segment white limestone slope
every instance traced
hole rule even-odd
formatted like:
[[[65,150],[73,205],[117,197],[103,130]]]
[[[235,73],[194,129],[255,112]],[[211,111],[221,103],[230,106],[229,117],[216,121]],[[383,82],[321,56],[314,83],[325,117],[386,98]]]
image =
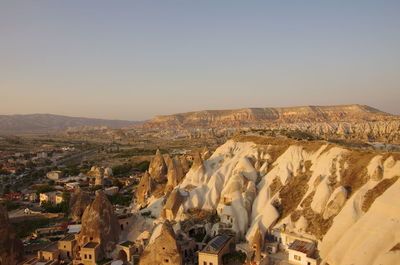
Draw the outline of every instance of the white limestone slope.
[[[357,207],[353,204],[357,201],[357,197],[349,203],[335,219],[332,227],[322,242],[321,254],[329,264],[352,264],[356,265],[371,264],[399,264],[400,256],[400,251],[390,251],[394,246],[400,242],[400,182],[398,181],[379,197],[375,201],[367,212],[358,219],[357,212],[353,207]]]
[[[310,189],[307,194],[313,190],[313,182],[318,178],[322,179],[316,194],[316,207],[318,211],[323,211],[324,206],[330,197],[331,192],[321,188],[334,171],[335,177],[339,170],[332,171],[332,168],[337,166],[341,156],[347,150],[339,148],[333,148],[323,153],[327,145],[323,145],[315,152],[308,152],[300,145],[291,146],[271,165],[272,169],[267,173],[271,157],[268,153],[268,148],[261,152],[256,144],[247,142],[236,142],[231,140],[219,147],[211,157],[204,164],[204,170],[194,168],[190,170],[179,188],[184,189],[191,186],[196,188],[190,190],[184,205],[185,209],[196,208],[209,210],[216,209],[220,215],[227,212],[234,217],[233,228],[242,235],[247,233],[252,234],[254,229],[259,228],[264,232],[274,224],[279,215],[272,203],[275,198],[270,196],[270,186],[273,180],[278,177],[284,185],[291,177],[297,177],[305,168],[304,164],[307,160],[311,161],[313,171],[310,181]]]
[[[187,198],[184,204],[184,209],[195,208],[210,210],[217,210],[220,215],[226,214],[234,217],[232,226],[239,234],[244,235],[251,219],[250,213],[252,204],[256,193],[256,184],[258,172],[250,161],[262,155],[258,153],[255,143],[239,143],[232,141],[228,141],[227,143],[218,148],[210,158],[204,162],[204,171],[194,167],[189,171],[183,182],[179,187],[183,189],[190,186],[196,187],[188,192]]]
[[[372,178],[365,184],[348,200],[343,208],[333,220],[333,224],[323,239],[319,246],[320,254],[328,264],[352,264],[356,265],[371,264],[397,264],[400,259],[400,251],[390,251],[400,240],[400,181],[398,180],[373,203],[366,214],[361,210],[366,192],[374,187],[380,182],[373,178],[378,167],[383,169],[382,179],[389,179],[396,176],[400,176],[400,161],[395,161],[392,156],[388,157],[384,162],[382,155],[376,155],[369,163],[366,167],[369,176]]]
[[[312,148],[305,148],[300,142],[284,148],[274,162],[269,154],[271,146],[260,146],[251,142],[237,142],[230,140],[218,148],[210,158],[203,162],[203,167],[192,167],[178,188],[186,195],[183,205],[184,210],[195,208],[207,210],[216,210],[223,221],[232,222],[232,230],[237,232],[238,236],[250,241],[258,228],[263,234],[270,228],[277,227],[284,223],[296,228],[297,232],[305,233],[309,222],[302,215],[295,224],[291,224],[290,218],[286,218],[276,223],[280,215],[272,203],[280,200],[278,192],[271,194],[271,185],[276,178],[284,187],[292,178],[308,177],[306,188],[302,201],[309,195],[313,193],[310,207],[312,211],[326,219],[333,218],[333,224],[324,236],[318,247],[322,258],[330,264],[391,264],[393,258],[399,259],[400,251],[388,251],[396,244],[400,242],[398,233],[393,230],[400,231],[400,192],[400,181],[384,192],[372,205],[366,214],[361,209],[365,193],[376,185],[382,179],[400,175],[400,162],[391,157],[384,160],[382,155],[375,156],[365,167],[369,181],[347,198],[347,188],[332,183],[340,183],[343,173],[350,165],[343,159],[351,152],[347,149],[319,143]],[[301,202],[296,209],[302,210]],[[306,164],[311,165],[306,171]],[[232,217],[225,220],[224,216]]]

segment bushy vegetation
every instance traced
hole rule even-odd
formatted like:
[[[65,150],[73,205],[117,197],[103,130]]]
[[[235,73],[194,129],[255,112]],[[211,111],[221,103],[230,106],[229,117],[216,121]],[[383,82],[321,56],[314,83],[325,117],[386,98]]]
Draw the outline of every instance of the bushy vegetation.
[[[231,262],[238,262],[243,265],[246,259],[246,254],[240,251],[235,251],[237,252],[226,253],[228,254],[223,255],[222,260],[223,260],[223,264],[227,264]]]
[[[146,172],[144,171],[148,170],[150,162],[148,161],[141,161],[141,162],[134,164],[134,168],[136,168],[141,172]]]
[[[133,148],[129,149],[123,150],[118,154],[115,156],[118,158],[126,158],[134,156],[147,155],[154,155],[156,152],[156,150],[154,149]],[[164,150],[159,150],[163,153],[166,153],[166,151]]]
[[[147,217],[151,215],[153,213],[151,211],[147,211],[145,212],[141,212],[141,215]]]
[[[114,176],[118,177],[119,176],[123,176],[128,175],[133,168],[133,165],[128,163],[123,163],[125,164],[122,164],[112,167],[112,169]]]
[[[114,176],[119,177],[124,177],[129,175],[133,169],[136,169],[140,171],[141,172],[145,172],[149,167],[149,161],[140,161],[142,162],[132,164],[128,163],[126,163],[115,166],[112,168]]]
[[[118,193],[114,195],[107,195],[108,198],[111,203],[111,204],[116,205],[129,206],[132,201],[132,195],[127,195]]]
[[[17,236],[21,238],[29,236],[33,232],[38,228],[45,227],[49,225],[52,221],[51,219],[41,218],[40,219],[26,220],[19,222],[16,224],[14,224],[15,229]]]
[[[7,211],[11,211],[17,209],[21,206],[20,204],[9,200],[4,200],[2,204],[3,204]]]
[[[287,130],[289,131],[284,130],[286,131],[281,131],[281,134],[287,136],[285,137],[291,138],[297,140],[309,140],[307,141],[316,140],[321,140],[321,138],[311,133],[303,131],[297,130]]]
[[[90,191],[94,191],[99,190],[103,188],[102,185],[96,185],[89,188]]]
[[[54,186],[49,184],[50,183],[47,183],[43,185],[38,188],[37,191],[38,195],[40,193],[44,193],[54,191],[56,190]]]
[[[63,192],[62,198],[63,196],[63,200],[61,203],[55,204],[48,202],[43,203],[41,206],[46,212],[51,213],[63,213],[68,216],[69,210],[70,194],[67,192]]]
[[[76,167],[69,167],[64,169],[63,168],[62,172],[64,176],[76,176],[80,174],[78,173],[81,173],[80,169],[79,169]]]

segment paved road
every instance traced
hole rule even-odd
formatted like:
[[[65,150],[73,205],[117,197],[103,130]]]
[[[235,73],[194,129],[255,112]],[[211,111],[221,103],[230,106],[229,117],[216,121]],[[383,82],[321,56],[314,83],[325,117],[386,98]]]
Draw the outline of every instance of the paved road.
[[[56,166],[64,164],[70,161],[77,160],[82,160],[84,157],[93,155],[98,151],[97,147],[96,149],[92,149],[81,153],[76,154],[66,158],[64,158],[60,160],[53,163],[53,166]]]

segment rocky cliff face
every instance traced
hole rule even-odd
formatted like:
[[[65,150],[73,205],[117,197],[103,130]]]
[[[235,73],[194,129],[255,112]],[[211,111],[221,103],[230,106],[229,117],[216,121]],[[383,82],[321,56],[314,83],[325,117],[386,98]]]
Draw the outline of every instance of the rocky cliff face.
[[[157,199],[169,193],[182,182],[183,178],[189,170],[190,168],[189,164],[185,156],[170,157],[169,154],[162,155],[158,149],[149,166],[149,171],[144,173],[139,183],[136,187],[135,198],[135,202],[138,207],[141,208],[146,206],[149,198],[152,197]]]
[[[200,154],[196,155],[193,165],[182,182],[171,194],[179,190],[182,204],[167,209],[182,207],[185,214],[194,211],[217,211],[224,228],[228,227],[235,233],[237,238],[259,247],[258,239],[273,229],[285,227],[289,232],[320,241],[318,246],[322,259],[329,264],[391,264],[400,257],[400,251],[391,251],[400,241],[400,236],[392,231],[400,231],[400,211],[396,210],[400,204],[398,193],[400,192],[400,153],[384,153],[352,149],[322,141],[297,141],[285,138],[260,137],[256,136],[238,136],[217,149],[209,159],[203,161]],[[184,222],[185,215],[170,215],[177,222]],[[214,224],[212,230],[218,233],[221,226]]]
[[[176,158],[171,158],[173,159],[169,159],[167,167],[168,169],[167,177],[167,181],[166,192],[171,190],[177,186],[180,183],[184,176],[184,171],[182,166],[180,160]]]
[[[354,139],[370,141],[380,141],[394,143],[400,143],[400,117],[388,114],[368,106],[362,105],[345,105],[341,106],[313,106],[282,108],[254,108],[230,110],[202,111],[162,116],[158,116],[146,123],[139,125],[138,128],[175,130],[179,129],[181,134],[186,134],[192,137],[200,137],[204,134],[209,137],[215,134],[214,130],[208,131],[210,128],[219,129],[246,128],[288,130],[297,130],[306,131],[325,138]],[[205,130],[201,132],[190,132],[193,128]],[[229,130],[225,133],[229,134]]]
[[[112,205],[102,191],[98,191],[94,200],[86,209],[82,217],[82,228],[80,233],[77,238],[79,247],[85,246],[84,245],[89,242],[95,242],[100,244],[100,249],[102,257],[109,257],[114,249],[119,240],[120,229],[117,218],[114,213]]]
[[[24,255],[23,244],[19,239],[14,232],[12,227],[9,221],[8,214],[0,203],[0,265],[13,265],[23,260]]]
[[[288,123],[309,122],[320,122],[327,121],[332,122],[346,120],[364,120],[385,119],[390,118],[391,115],[365,105],[343,105],[341,106],[309,106],[299,107],[277,108],[249,108],[233,110],[210,110],[177,114],[172,115],[158,116],[142,126],[155,127],[181,126],[185,127],[189,126],[200,127],[204,126],[213,127],[217,127],[224,124],[228,125],[243,124],[255,122],[284,122]]]
[[[141,207],[145,206],[147,198],[152,194],[155,189],[155,183],[148,172],[147,170],[142,177],[139,183],[136,188],[135,197],[137,205]]]
[[[91,203],[91,199],[89,193],[83,191],[79,188],[77,189],[76,189],[71,197],[70,202],[70,211],[69,215],[73,222],[79,222],[87,206]]]
[[[171,225],[168,221],[166,221],[156,226],[152,233],[152,235],[147,246],[146,246],[140,260],[139,265],[154,265],[158,264],[163,265],[179,265],[183,264],[182,259],[179,248],[177,244],[176,237]]]
[[[166,182],[167,178],[166,179],[167,170],[168,170],[164,159],[161,153],[158,149],[155,155],[152,159],[149,166],[149,173],[155,182],[161,183]]]

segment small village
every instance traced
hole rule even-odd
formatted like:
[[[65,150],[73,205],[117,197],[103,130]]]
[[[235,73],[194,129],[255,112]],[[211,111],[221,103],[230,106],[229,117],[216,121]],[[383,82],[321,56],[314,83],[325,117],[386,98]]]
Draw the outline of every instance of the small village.
[[[180,205],[185,195],[177,190],[172,190],[169,184],[177,184],[192,164],[201,163],[196,156],[186,155],[172,158],[157,151],[149,166],[152,176],[147,170],[143,173],[138,169],[131,170],[132,175],[116,178],[111,167],[103,167],[93,166],[88,172],[73,176],[68,176],[60,170],[48,171],[42,184],[33,184],[34,190],[5,194],[2,200],[20,205],[19,209],[8,211],[9,219],[14,223],[35,222],[35,220],[53,220],[37,227],[23,238],[25,260],[19,264],[30,265],[71,264],[82,265],[110,264],[114,265],[127,264],[189,264],[195,265],[250,264],[297,264],[314,265],[319,264],[316,241],[285,229],[274,229],[262,235],[258,229],[250,243],[242,239],[232,227],[235,217],[226,211],[182,213]],[[160,174],[152,172],[164,158],[169,167],[164,172],[167,182],[159,181]],[[165,189],[167,195],[153,203],[151,207],[145,207],[150,196],[161,189]],[[176,221],[177,215],[189,217],[181,222]],[[205,147],[202,155],[205,160],[210,152]],[[224,204],[229,205],[229,199]]]

